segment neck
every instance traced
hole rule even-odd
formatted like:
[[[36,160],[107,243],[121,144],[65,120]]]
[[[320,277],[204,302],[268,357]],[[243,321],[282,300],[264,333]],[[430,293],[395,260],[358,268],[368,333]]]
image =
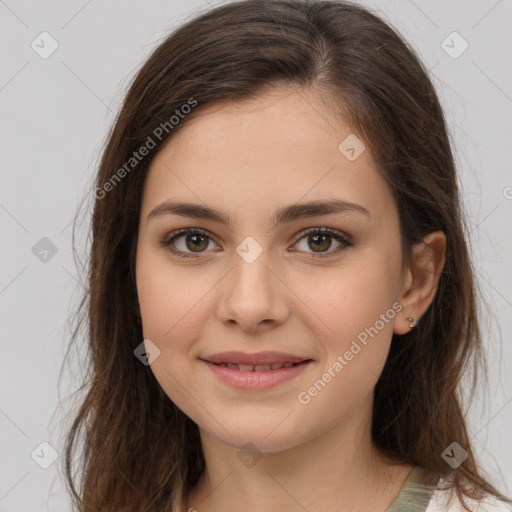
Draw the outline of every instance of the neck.
[[[370,415],[352,418],[301,444],[283,451],[259,453],[242,452],[248,457],[243,457],[240,448],[227,445],[201,429],[201,441],[206,464],[206,469],[201,478],[188,495],[186,508],[200,512],[216,512],[242,509],[247,512],[309,511],[324,512],[335,510],[344,511],[384,511],[395,498],[412,467],[408,465],[396,465],[384,459],[375,448],[371,440]]]

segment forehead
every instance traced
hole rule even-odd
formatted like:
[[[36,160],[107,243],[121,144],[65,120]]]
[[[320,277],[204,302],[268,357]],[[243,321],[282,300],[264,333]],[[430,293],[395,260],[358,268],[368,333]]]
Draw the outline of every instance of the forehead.
[[[319,94],[311,90],[299,90],[283,87],[276,87],[253,99],[231,102],[221,102],[201,108],[192,115],[190,120],[185,119],[185,125],[162,149],[162,153],[176,153],[179,147],[188,151],[194,150],[194,156],[209,151],[214,153],[216,162],[245,156],[246,160],[251,156],[257,155],[262,162],[271,162],[278,158],[291,159],[290,148],[296,148],[303,155],[316,153],[315,148],[328,147],[340,137],[351,133],[350,127],[340,117],[333,114],[334,110],[327,107],[323,102]]]
[[[278,88],[252,100],[219,103],[201,109],[162,147],[152,162],[146,181],[143,200],[143,214],[159,202],[165,201],[169,196],[191,199],[235,212],[242,205],[248,212],[251,208],[294,203],[303,200],[315,200],[338,195],[345,200],[385,207],[392,197],[387,185],[378,172],[369,150],[340,116],[335,116],[315,91]]]

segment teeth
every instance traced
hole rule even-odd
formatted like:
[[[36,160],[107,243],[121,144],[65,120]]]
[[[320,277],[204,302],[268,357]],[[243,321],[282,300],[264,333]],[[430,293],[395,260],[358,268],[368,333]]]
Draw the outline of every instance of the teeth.
[[[251,365],[228,363],[217,363],[219,366],[228,367],[231,369],[242,371],[264,371],[277,370],[283,368],[288,368],[293,366],[299,363],[288,362],[284,363],[274,363],[267,365]]]

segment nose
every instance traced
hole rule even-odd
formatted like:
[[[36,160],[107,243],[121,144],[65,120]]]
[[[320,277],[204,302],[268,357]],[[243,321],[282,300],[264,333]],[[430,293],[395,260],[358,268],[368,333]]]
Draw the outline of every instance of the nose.
[[[284,283],[278,267],[270,262],[264,250],[253,262],[247,262],[236,253],[234,259],[234,266],[224,280],[220,288],[220,296],[218,302],[217,314],[220,321],[231,326],[238,325],[242,330],[252,333],[283,323],[289,315],[290,291]]]

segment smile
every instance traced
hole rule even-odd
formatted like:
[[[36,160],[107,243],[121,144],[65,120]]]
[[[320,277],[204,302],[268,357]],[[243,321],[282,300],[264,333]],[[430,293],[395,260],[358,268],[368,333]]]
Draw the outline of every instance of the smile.
[[[278,370],[282,368],[288,368],[296,365],[301,363],[285,362],[287,363],[275,363],[267,365],[253,365],[230,363],[213,363],[219,366],[231,368],[231,369],[249,372],[254,371],[267,371]]]
[[[304,372],[314,362],[310,359],[294,363],[295,362],[274,363],[263,365],[256,365],[229,363],[217,363],[203,360],[213,374],[218,380],[232,388],[251,391],[262,390],[276,387],[292,380]]]

